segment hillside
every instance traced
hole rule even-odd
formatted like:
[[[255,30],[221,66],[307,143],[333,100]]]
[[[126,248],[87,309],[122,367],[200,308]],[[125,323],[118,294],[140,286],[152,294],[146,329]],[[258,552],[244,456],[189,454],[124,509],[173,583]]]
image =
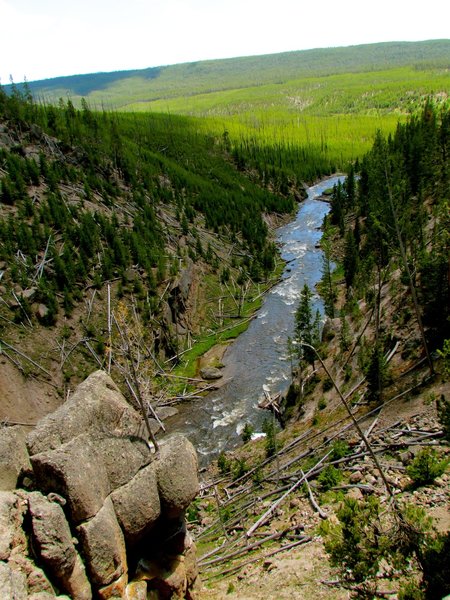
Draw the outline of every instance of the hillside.
[[[200,94],[272,84],[282,84],[290,81],[313,77],[326,77],[339,74],[372,72],[409,66],[418,71],[430,69],[447,69],[449,65],[450,40],[433,40],[421,42],[396,42],[364,45],[340,48],[323,48],[261,56],[205,61],[169,66],[161,66],[140,70],[68,76],[28,83],[31,92],[37,97],[53,102],[69,96],[75,104],[84,96],[92,105],[111,106],[122,109],[134,102],[150,102],[162,99],[191,96]]]
[[[289,215],[303,190],[299,179],[275,173],[263,184],[235,165],[223,140],[199,134],[193,121],[160,115],[133,117],[91,112],[86,106],[78,112],[69,101],[65,107],[43,109],[16,94],[10,98],[0,92],[0,230],[2,382],[2,418],[31,422],[60,402],[78,382],[99,366],[113,371],[125,384],[130,362],[142,371],[141,378],[152,381],[147,397],[175,395],[178,387],[164,378],[164,372],[180,362],[179,354],[195,373],[195,360],[187,351],[197,340],[205,350],[224,329],[223,337],[237,335],[275,267],[276,251],[269,234],[270,214],[275,221]],[[124,347],[128,338],[135,339],[138,350],[131,358]],[[222,314],[218,320],[214,313],[219,297]],[[36,407],[29,406],[29,398],[36,398]]]

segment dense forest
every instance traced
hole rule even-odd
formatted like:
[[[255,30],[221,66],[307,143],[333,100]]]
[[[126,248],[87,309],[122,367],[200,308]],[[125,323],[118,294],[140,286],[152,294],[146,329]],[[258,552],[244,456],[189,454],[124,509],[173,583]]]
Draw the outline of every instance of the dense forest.
[[[434,351],[450,334],[448,259],[449,255],[449,188],[450,114],[448,107],[439,110],[428,101],[421,113],[404,124],[399,124],[395,133],[386,138],[377,134],[372,150],[361,160],[357,182],[352,170],[345,185],[335,190],[332,199],[331,222],[339,228],[340,235],[345,239],[343,265],[348,298],[366,293],[375,276],[380,279],[397,267],[400,271],[400,282],[407,286],[413,299],[417,289],[418,313],[422,314],[428,343]]]
[[[367,398],[371,401],[382,403],[383,389],[394,381],[393,374],[389,375],[385,357],[395,345],[404,344],[403,359],[426,361],[431,376],[434,372],[433,361],[450,336],[449,254],[450,250],[449,185],[450,113],[448,107],[438,107],[427,101],[420,113],[399,124],[394,134],[385,137],[378,131],[371,150],[352,166],[344,183],[334,187],[330,196],[331,210],[324,223],[322,293],[328,318],[338,322],[340,355],[335,358],[337,365],[341,362],[347,384],[359,373],[367,380]],[[319,317],[311,312],[311,291],[305,286],[296,314],[295,340],[300,364],[300,383],[304,385],[305,372],[317,359],[316,353],[309,345],[327,354],[327,333],[321,341]],[[290,415],[296,402],[300,402],[300,410],[305,398],[295,382],[286,402],[286,413]],[[361,324],[361,305],[368,316],[362,335],[357,334]],[[358,355],[358,361],[350,361],[349,350]],[[313,385],[309,392],[314,395],[316,391]]]
[[[3,205],[16,208],[21,219],[14,219],[12,211],[2,223],[2,260],[8,260],[19,251],[31,258],[42,252],[50,238],[49,256],[54,262],[54,270],[43,280],[57,291],[72,293],[75,283],[84,285],[87,279],[101,282],[133,265],[143,269],[149,290],[153,293],[165,270],[164,233],[155,215],[158,206],[173,202],[183,232],[199,217],[206,228],[232,239],[241,236],[253,276],[256,280],[272,269],[274,250],[267,237],[267,228],[262,219],[263,212],[290,212],[294,206],[286,175],[280,182],[277,191],[285,192],[276,196],[239,176],[231,161],[227,162],[222,144],[215,150],[213,141],[197,133],[193,124],[182,118],[159,115],[124,115],[91,112],[85,103],[81,111],[75,109],[70,101],[57,107],[41,108],[16,96],[10,98],[2,94],[2,116],[19,129],[26,127],[31,136],[39,136],[54,147],[56,160],[49,160],[43,151],[37,156],[28,156],[19,145],[10,152],[2,150],[1,200]],[[94,197],[100,198],[103,206],[113,208],[123,195],[122,185],[126,185],[126,198],[136,210],[126,227],[119,227],[120,211],[85,211]],[[80,195],[76,206],[67,203],[61,192],[60,183],[79,186]],[[37,187],[43,183],[46,188],[45,201],[36,206],[26,191],[31,186]],[[18,282],[28,275],[18,267],[12,273],[13,280]],[[65,160],[62,149],[71,148],[72,156]],[[93,259],[99,270],[94,272]],[[99,250],[101,254],[99,265],[97,257]],[[61,240],[55,247],[55,238]]]

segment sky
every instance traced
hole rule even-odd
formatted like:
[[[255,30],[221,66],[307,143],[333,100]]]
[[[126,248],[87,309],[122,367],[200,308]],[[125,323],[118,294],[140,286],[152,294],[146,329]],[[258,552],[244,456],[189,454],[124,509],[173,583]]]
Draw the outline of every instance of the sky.
[[[293,0],[0,0],[0,84],[10,83],[10,75],[16,83],[67,75],[143,68],[211,59],[256,55],[315,48],[342,46],[389,41],[413,41],[450,38],[450,1],[444,0]]]

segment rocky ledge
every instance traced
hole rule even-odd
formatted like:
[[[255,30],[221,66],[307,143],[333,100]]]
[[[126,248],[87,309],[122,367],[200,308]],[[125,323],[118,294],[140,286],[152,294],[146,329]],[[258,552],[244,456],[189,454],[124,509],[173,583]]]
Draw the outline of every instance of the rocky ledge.
[[[0,598],[44,600],[67,597],[77,600],[120,598],[137,600],[150,598],[194,598],[197,573],[195,545],[186,530],[185,511],[198,492],[197,459],[194,448],[186,438],[177,434],[162,440],[157,455],[147,444],[143,419],[127,402],[111,378],[105,372],[97,371],[88,377],[59,409],[41,420],[27,437],[17,426],[0,429]]]

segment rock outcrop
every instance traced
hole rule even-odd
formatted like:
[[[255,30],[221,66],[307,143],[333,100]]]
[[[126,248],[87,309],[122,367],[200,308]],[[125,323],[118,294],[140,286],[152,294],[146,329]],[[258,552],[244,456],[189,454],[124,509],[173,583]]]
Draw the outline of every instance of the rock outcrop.
[[[99,371],[89,376],[60,408],[43,419],[27,437],[17,428],[2,428],[0,434],[0,598],[70,598],[77,600],[120,598],[146,598],[150,590],[153,598],[193,598],[198,573],[194,545],[186,529],[184,513],[198,492],[197,461],[195,450],[186,438],[176,435],[160,440],[160,450],[156,455],[145,439],[143,419],[126,401],[107,373]]]

